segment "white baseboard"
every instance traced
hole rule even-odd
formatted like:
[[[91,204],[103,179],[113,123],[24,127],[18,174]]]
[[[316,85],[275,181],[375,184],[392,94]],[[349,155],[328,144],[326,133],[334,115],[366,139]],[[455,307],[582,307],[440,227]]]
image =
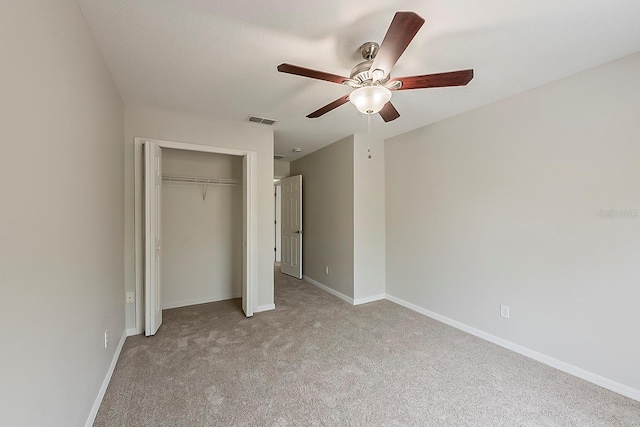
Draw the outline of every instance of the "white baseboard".
[[[376,295],[355,299],[354,299],[343,294],[307,276],[303,276],[303,279],[312,284],[352,305],[359,305],[382,300],[386,299],[386,294],[382,294]]]
[[[127,336],[127,331],[123,331],[122,336],[115,351],[113,358],[102,385],[95,400],[94,404],[91,410],[87,420],[84,427],[92,427],[105,394],[111,378],[115,369],[116,364]]]
[[[137,328],[133,327],[135,328],[130,328],[126,329],[126,335],[127,337],[132,336],[138,335],[142,333],[143,332],[138,332]]]
[[[310,283],[331,294],[352,305],[355,303],[353,299],[315,280],[305,275],[303,279]]]
[[[495,344],[512,351],[574,376],[640,402],[640,390],[633,388],[585,370],[538,352],[485,332],[462,323],[387,294],[386,297],[388,300],[431,318]]]
[[[254,310],[254,313],[258,313],[273,310],[275,310],[275,304],[269,304],[265,305],[259,306]]]
[[[353,305],[359,305],[368,303],[382,300],[386,299],[386,294],[378,294],[380,295],[376,295],[360,298],[354,299]]]
[[[170,309],[183,307],[188,306],[208,303],[221,301],[238,298],[242,298],[240,293],[235,293],[219,296],[211,296],[207,297],[168,303],[162,305],[162,309]]]

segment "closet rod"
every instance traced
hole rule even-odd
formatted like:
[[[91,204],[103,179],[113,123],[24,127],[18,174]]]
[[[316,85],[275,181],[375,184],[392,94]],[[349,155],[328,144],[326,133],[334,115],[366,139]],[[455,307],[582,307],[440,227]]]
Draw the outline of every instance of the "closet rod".
[[[205,184],[232,185],[242,185],[242,181],[230,179],[220,178],[193,177],[189,176],[181,176],[163,175],[162,179],[163,181],[172,182],[196,183]]]

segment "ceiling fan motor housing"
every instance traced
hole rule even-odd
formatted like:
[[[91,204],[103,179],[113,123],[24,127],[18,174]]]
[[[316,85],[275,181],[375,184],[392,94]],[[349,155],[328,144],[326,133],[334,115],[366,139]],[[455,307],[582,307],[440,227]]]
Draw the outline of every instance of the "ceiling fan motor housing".
[[[352,70],[350,75],[351,79],[358,81],[361,84],[367,81],[372,79],[371,72],[371,66],[373,62],[369,60],[366,60],[356,65]]]
[[[354,81],[352,86],[359,87],[376,84],[384,84],[389,80],[390,76],[387,75],[384,79],[374,79],[374,76],[372,68],[373,61],[378,53],[379,45],[375,42],[366,42],[360,46],[359,50],[362,56],[365,61],[358,64],[351,70],[350,78]]]

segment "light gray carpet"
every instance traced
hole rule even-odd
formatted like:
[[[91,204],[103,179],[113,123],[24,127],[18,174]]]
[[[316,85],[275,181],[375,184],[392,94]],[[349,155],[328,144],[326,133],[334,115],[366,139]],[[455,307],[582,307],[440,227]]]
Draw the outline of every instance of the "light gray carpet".
[[[95,423],[96,426],[275,426],[320,425],[334,426],[393,425],[448,426],[640,426],[640,403],[608,391],[464,333],[387,301],[353,307],[307,283],[276,273],[276,310],[244,319],[238,300],[227,301],[164,311],[164,323],[155,338],[136,336],[127,339]]]

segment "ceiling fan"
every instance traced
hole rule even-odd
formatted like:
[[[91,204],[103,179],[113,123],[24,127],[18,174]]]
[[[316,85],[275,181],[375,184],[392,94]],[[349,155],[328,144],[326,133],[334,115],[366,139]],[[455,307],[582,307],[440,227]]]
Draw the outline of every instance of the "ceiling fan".
[[[391,91],[438,87],[465,86],[474,76],[472,69],[434,74],[395,78],[390,75],[391,70],[423,24],[425,20],[414,12],[397,12],[393,19],[381,45],[374,42],[364,43],[359,49],[364,61],[358,64],[351,70],[350,78],[284,63],[276,67],[280,72],[347,85],[355,90],[307,115],[308,118],[317,118],[346,103],[350,100],[361,113],[370,115],[378,112],[385,122],[397,119],[400,115],[391,102]]]

